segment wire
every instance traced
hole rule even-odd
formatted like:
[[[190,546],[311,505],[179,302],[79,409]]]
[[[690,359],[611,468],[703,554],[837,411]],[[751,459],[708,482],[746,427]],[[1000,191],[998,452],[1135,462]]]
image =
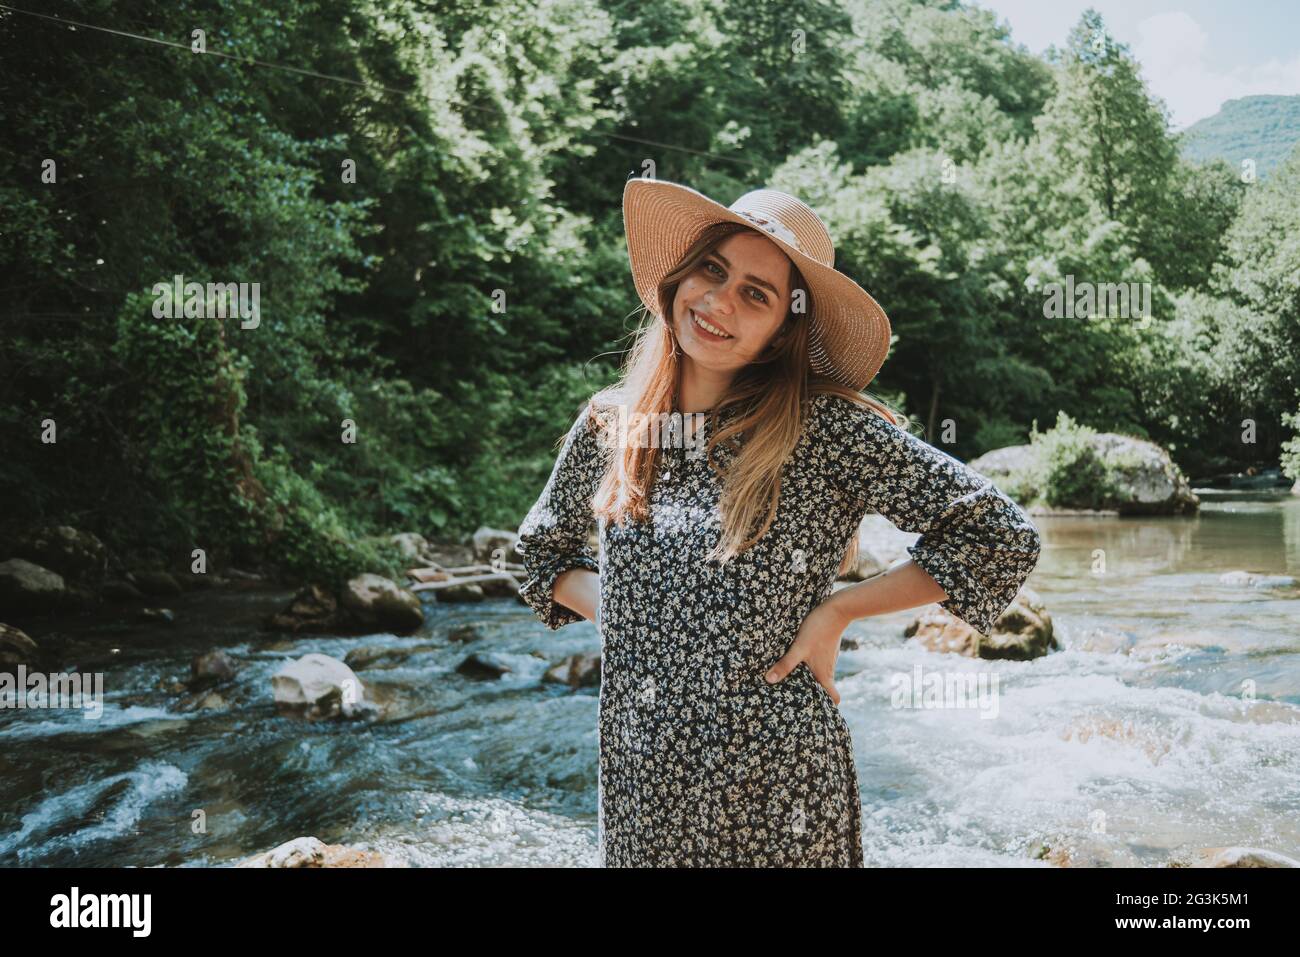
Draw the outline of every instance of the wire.
[[[395,88],[384,85],[257,59],[206,49],[202,55],[222,57],[243,64],[287,72],[307,77],[405,96],[417,94],[416,90]],[[192,52],[192,47],[186,44],[22,9],[0,2],[0,9],[48,21]],[[738,157],[720,155],[706,150],[699,150],[616,133],[590,130],[572,134],[577,138],[594,136],[651,146],[665,150],[681,152],[757,168],[758,163]],[[497,115],[497,111],[465,103],[459,110]]]

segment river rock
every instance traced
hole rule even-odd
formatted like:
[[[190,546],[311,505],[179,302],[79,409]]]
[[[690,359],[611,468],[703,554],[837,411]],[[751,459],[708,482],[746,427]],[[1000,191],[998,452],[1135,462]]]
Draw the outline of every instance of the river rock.
[[[392,534],[387,540],[396,547],[403,560],[422,564],[427,561],[430,550],[430,544],[423,536],[413,532]]]
[[[1235,570],[1221,575],[1219,579],[1220,584],[1238,587],[1271,588],[1283,588],[1295,586],[1298,582],[1294,577],[1282,575],[1259,575],[1243,570]]]
[[[93,534],[67,526],[61,525],[38,528],[25,533],[14,546],[13,554],[59,574],[67,580],[95,583],[102,579],[107,569],[108,551],[104,544]]]
[[[417,596],[388,579],[378,575],[367,573],[358,576],[348,581],[342,593],[342,602],[355,619],[363,625],[387,629],[398,632],[414,630],[423,624],[424,618],[422,607]]]
[[[490,577],[483,579],[476,583],[486,597],[504,597],[513,598],[519,594],[520,582],[511,574],[507,572],[501,572]]]
[[[446,541],[430,542],[428,550],[424,553],[424,557],[432,563],[448,569],[467,566],[475,563],[475,553],[472,545]]]
[[[1204,848],[1200,855],[1202,866],[1218,868],[1293,868],[1300,867],[1300,861],[1279,853],[1264,849],[1245,847]]]
[[[904,631],[904,637],[915,638],[929,650],[938,653],[953,653],[990,660],[1031,660],[1058,648],[1050,615],[1036,593],[1023,587],[1011,605],[999,616],[990,635],[982,636],[969,625],[938,605],[928,606],[916,616]]]
[[[175,578],[166,571],[149,569],[134,571],[131,576],[136,586],[147,595],[164,597],[178,595],[182,593],[182,588]]]
[[[402,664],[414,654],[438,650],[436,645],[426,644],[410,647],[386,647],[368,646],[349,650],[345,656],[344,663],[354,670],[363,670],[382,662],[391,667]]]
[[[145,607],[138,610],[135,616],[136,620],[145,623],[153,623],[172,624],[175,620],[174,612],[170,609],[166,608]]]
[[[903,532],[882,515],[873,513],[866,516],[859,527],[858,538],[858,556],[854,567],[840,579],[854,582],[864,580],[884,571],[897,561],[909,558],[908,548],[919,538],[919,534]]]
[[[28,670],[37,669],[40,656],[40,650],[34,641],[26,634],[16,627],[0,623],[0,673],[17,673],[19,666],[25,666]]]
[[[1113,500],[1100,503],[1100,510],[1114,510],[1121,514],[1187,514],[1197,511],[1199,501],[1182,472],[1164,449],[1152,442],[1135,437],[1113,433],[1097,433],[1088,440],[1097,456],[1114,468],[1119,489]],[[968,466],[988,478],[1004,491],[1013,490],[1021,497],[1033,497],[1036,491],[1030,487],[1036,466],[1036,450],[1031,444],[994,450],[971,461]],[[1060,503],[1064,509],[1088,509],[1090,502]]]
[[[227,702],[217,691],[198,691],[193,693],[186,695],[172,704],[169,710],[179,713],[188,713],[206,710],[221,710],[227,708]]]
[[[200,690],[232,680],[238,672],[238,666],[225,651],[218,649],[196,656],[191,663],[191,676],[187,686],[193,690]]]
[[[342,662],[325,654],[309,653],[283,667],[272,676],[274,701],[278,710],[303,714],[310,718],[333,717],[340,714],[351,718],[364,708],[365,687],[352,670]]]
[[[341,621],[337,602],[331,593],[319,585],[309,585],[299,591],[285,608],[271,616],[264,622],[264,627],[272,631],[301,632],[332,632],[340,629]]]
[[[53,571],[21,558],[13,558],[0,564],[0,605],[17,610],[44,611],[54,608],[72,596],[62,576]]]
[[[380,852],[362,850],[341,845],[328,845],[311,836],[297,838],[266,852],[240,861],[234,866],[242,868],[375,868],[388,866],[384,857]]]
[[[1129,654],[1139,641],[1138,637],[1132,633],[1103,628],[1093,628],[1079,636],[1071,645],[1072,649],[1099,654]]]
[[[446,603],[462,603],[483,601],[486,597],[483,589],[477,582],[467,584],[459,584],[438,590],[438,601]]]
[[[516,547],[518,543],[518,535],[514,532],[482,526],[473,534],[473,546],[475,561],[490,564],[496,559],[507,562],[518,563],[523,560]]]
[[[584,687],[599,687],[601,678],[600,661],[600,654],[579,654],[572,655],[548,669],[543,676],[543,682],[564,684],[571,688]]]
[[[472,654],[465,659],[457,666],[456,671],[461,674],[476,679],[497,679],[513,670],[507,663],[497,655],[485,652]]]
[[[448,637],[449,640],[459,642],[466,642],[478,640],[482,637],[474,625],[460,625],[449,630]]]

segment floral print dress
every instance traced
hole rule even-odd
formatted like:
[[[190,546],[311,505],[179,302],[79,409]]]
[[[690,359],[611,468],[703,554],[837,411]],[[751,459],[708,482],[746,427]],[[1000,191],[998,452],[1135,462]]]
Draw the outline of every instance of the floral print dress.
[[[680,447],[661,450],[661,471],[650,496],[651,522],[599,525],[599,555],[588,544],[593,498],[609,451],[584,408],[568,434],[548,482],[518,531],[527,575],[520,594],[551,630],[583,618],[553,598],[554,579],[568,568],[585,568],[600,574],[597,626],[602,642],[599,712],[599,853],[601,866],[863,866],[860,797],[849,726],[805,662],[776,684],[767,684],[763,673],[787,651],[807,614],[831,594],[842,558],[866,513],[877,511],[902,530],[922,533],[909,551],[912,559],[938,581],[948,596],[942,606],[985,634],[1014,598],[1040,555],[1040,535],[1022,510],[980,474],[853,401],[822,392],[811,399],[803,435],[784,468],[777,518],[758,543],[723,566],[705,557],[720,535],[720,479],[707,460]],[[720,442],[710,454],[723,470],[735,456],[735,450]],[[708,422],[696,440],[707,441]]]

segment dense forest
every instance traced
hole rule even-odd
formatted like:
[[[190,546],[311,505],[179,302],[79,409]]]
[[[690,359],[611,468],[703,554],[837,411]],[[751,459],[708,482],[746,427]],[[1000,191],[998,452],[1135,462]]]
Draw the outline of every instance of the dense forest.
[[[949,451],[962,458],[1020,442],[1064,413],[1087,426],[1152,438],[1191,474],[1300,462],[1293,439],[1300,393],[1300,149],[1261,180],[1224,161],[1189,162],[1131,55],[1091,10],[1045,59],[1028,53],[990,13],[945,0],[515,0],[357,0],[50,0],[40,12],[123,32],[114,34],[0,10],[0,425],[5,533],[39,520],[89,528],[118,550],[206,548],[218,561],[266,563],[290,577],[331,579],[384,562],[371,537],[403,529],[454,537],[483,524],[514,527],[538,494],[579,403],[614,377],[638,315],[623,245],[621,194],[629,175],[681,181],[726,202],[762,184],[794,193],[819,210],[837,242],[837,264],[885,305],[897,338],[872,392],[904,410],[937,445],[941,423],[951,422]],[[155,315],[155,285],[178,277],[201,283],[259,283],[259,321]],[[1066,283],[1141,283],[1151,291],[1149,315],[1049,315],[1048,289]]]

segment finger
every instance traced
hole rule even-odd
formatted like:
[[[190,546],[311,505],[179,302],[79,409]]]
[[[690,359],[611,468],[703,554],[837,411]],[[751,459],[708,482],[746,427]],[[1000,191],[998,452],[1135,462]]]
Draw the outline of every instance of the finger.
[[[797,646],[793,646],[781,659],[769,669],[765,676],[768,683],[775,683],[783,679],[803,660],[801,650]]]
[[[840,700],[839,694],[834,685],[833,678],[829,680],[823,680],[813,671],[814,677],[827,693],[830,697],[834,704],[838,705]]]

